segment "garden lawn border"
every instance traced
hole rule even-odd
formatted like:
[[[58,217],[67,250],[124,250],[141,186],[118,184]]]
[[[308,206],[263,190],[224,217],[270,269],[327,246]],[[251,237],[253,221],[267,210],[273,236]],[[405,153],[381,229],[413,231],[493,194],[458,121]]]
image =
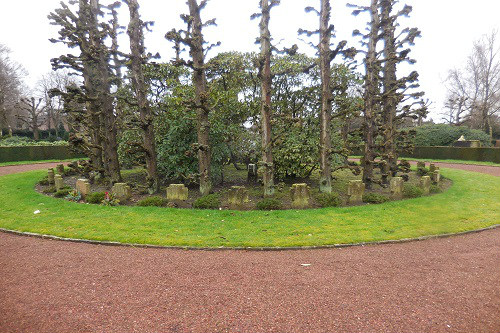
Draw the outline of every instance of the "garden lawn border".
[[[500,224],[496,224],[488,227],[472,230],[455,233],[450,233],[434,235],[422,236],[414,238],[407,238],[396,240],[390,240],[344,244],[309,246],[277,247],[226,247],[222,246],[216,247],[203,247],[181,246],[167,246],[148,244],[125,243],[109,241],[101,241],[84,239],[68,238],[29,232],[23,232],[0,228],[0,232],[22,236],[32,237],[51,240],[107,246],[116,246],[140,248],[164,249],[177,250],[217,251],[226,251],[230,250],[239,251],[294,251],[301,250],[324,249],[340,248],[394,244],[422,241],[433,239],[447,238],[452,237],[482,232],[499,228]]]
[[[230,217],[235,215],[236,211],[213,211],[214,215],[208,219],[204,217],[207,211],[191,210],[186,216],[179,210],[172,214],[159,213],[153,209],[143,215],[138,211],[142,208],[130,209],[116,207],[107,215],[105,207],[95,206],[96,210],[88,212],[81,205],[73,214],[81,213],[83,218],[92,218],[88,228],[83,220],[73,218],[67,206],[77,204],[64,202],[62,214],[56,213],[59,207],[54,198],[42,199],[43,195],[35,192],[25,198],[24,193],[34,185],[41,172],[33,173],[26,178],[21,174],[14,175],[12,186],[18,186],[9,190],[6,182],[0,182],[0,186],[6,195],[14,195],[10,202],[5,201],[4,208],[2,231],[46,238],[105,245],[121,245],[135,247],[212,250],[218,249],[261,250],[282,250],[347,247],[415,241],[439,237],[446,237],[497,228],[500,220],[496,207],[498,178],[454,169],[453,174],[460,179],[450,190],[436,196],[442,197],[441,202],[423,197],[422,203],[414,202],[419,199],[404,200],[402,206],[387,207],[392,203],[371,206],[373,208],[353,207],[312,209],[310,214],[297,215],[278,212],[261,212],[256,215]],[[37,203],[41,205],[48,204],[49,215],[32,225],[28,207]],[[469,210],[460,209],[469,199],[466,193],[474,194],[474,183],[482,180],[486,186],[470,197],[472,201]],[[130,214],[129,219],[144,216],[145,220],[129,220],[130,224],[120,222],[115,218],[123,214]],[[437,210],[435,218],[431,203],[455,205],[445,210]],[[12,205],[20,199],[19,224],[14,217],[16,209]],[[401,213],[408,214],[407,220],[398,220]],[[426,213],[420,215],[420,207],[427,207]],[[227,218],[227,223],[219,224],[220,218]],[[481,177],[496,178],[493,183]],[[182,229],[180,234],[171,233],[177,228]],[[64,218],[71,218],[65,225]],[[469,228],[461,222],[470,223]],[[109,228],[101,223],[110,223]],[[350,213],[351,208],[359,211]],[[468,177],[468,172],[476,176]],[[188,222],[194,218],[197,222]],[[389,218],[384,223],[384,216]],[[42,201],[38,203],[38,195]],[[256,231],[259,235],[253,236]]]

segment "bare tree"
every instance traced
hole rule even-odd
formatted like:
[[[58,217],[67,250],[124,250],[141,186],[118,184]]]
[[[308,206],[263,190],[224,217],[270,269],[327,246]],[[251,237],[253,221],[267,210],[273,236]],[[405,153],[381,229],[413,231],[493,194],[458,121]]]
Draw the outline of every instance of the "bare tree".
[[[24,112],[17,115],[18,119],[27,125],[30,130],[33,131],[34,139],[36,141],[40,140],[39,129],[41,125],[41,115],[45,112],[46,108],[45,106],[41,105],[43,101],[43,98],[38,98],[33,97],[29,98],[22,98],[19,104],[19,108]]]
[[[147,61],[144,44],[143,28],[148,26],[140,19],[139,10],[139,5],[137,0],[126,0],[130,14],[130,22],[128,28],[128,33],[130,40],[130,46],[131,50],[129,66],[131,73],[131,81],[135,94],[138,105],[140,116],[140,126],[142,130],[143,141],[142,145],[145,153],[148,187],[156,193],[159,189],[157,164],[153,118],[154,116],[147,98],[148,86],[145,81],[143,66]]]
[[[454,99],[455,117],[459,111],[461,115],[466,114],[471,126],[481,129],[492,136],[493,126],[492,122],[500,113],[500,47],[498,44],[498,32],[494,31],[489,34],[474,42],[473,49],[467,60],[466,66],[463,70],[455,69],[450,71],[447,81],[450,98]]]
[[[12,120],[13,112],[16,104],[19,100],[22,88],[22,78],[25,73],[24,69],[18,64],[11,60],[9,56],[10,50],[4,45],[0,44],[0,138],[3,134],[3,129],[10,126],[9,121]]]

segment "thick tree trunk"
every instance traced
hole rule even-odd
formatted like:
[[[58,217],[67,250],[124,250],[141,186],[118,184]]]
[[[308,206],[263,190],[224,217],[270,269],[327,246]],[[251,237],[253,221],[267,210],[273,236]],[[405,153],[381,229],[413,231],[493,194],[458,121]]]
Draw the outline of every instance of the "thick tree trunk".
[[[385,163],[382,169],[382,182],[387,185],[389,184],[389,176],[397,171],[397,157],[395,143],[395,127],[394,120],[396,116],[397,101],[396,90],[397,78],[396,73],[397,65],[395,43],[395,27],[392,21],[391,15],[392,9],[392,0],[382,0],[381,3],[382,10],[381,21],[383,25],[384,39],[384,54],[385,62],[383,70],[383,96],[382,100],[383,104],[383,123],[384,129],[383,134],[384,138],[383,153],[382,157]]]
[[[377,7],[378,0],[371,0],[370,11],[371,16],[370,31],[368,45],[368,52],[365,61],[366,74],[365,83],[365,94],[364,98],[365,106],[363,130],[365,143],[364,148],[364,155],[362,159],[363,173],[363,181],[368,189],[372,188],[374,168],[374,161],[376,157],[375,147],[377,146],[375,141],[377,129],[376,122],[377,104],[376,106],[377,90],[377,75],[376,42],[378,37],[379,25],[379,19]]]
[[[147,87],[145,80],[142,66],[145,55],[143,29],[143,24],[140,18],[139,11],[139,6],[137,0],[128,0],[128,4],[130,13],[130,21],[128,31],[130,39],[131,57],[130,62],[131,74],[131,81],[135,92],[140,114],[143,140],[143,144],[146,160],[146,166],[148,177],[148,186],[153,192],[157,192],[159,188],[157,165],[153,119],[153,114],[147,96]]]
[[[100,10],[98,0],[90,0],[90,6],[91,12],[89,26],[89,36],[93,52],[92,57],[94,58],[95,68],[97,72],[91,80],[95,80],[96,84],[97,99],[101,121],[103,140],[103,150],[104,164],[107,170],[111,183],[121,182],[121,177],[118,153],[117,133],[116,118],[114,112],[113,98],[111,95],[111,79],[108,59],[102,39],[98,30],[98,14]]]
[[[330,59],[331,55],[330,42],[331,39],[330,20],[331,11],[330,0],[321,0],[320,21],[320,42],[319,47],[321,79],[321,101],[320,124],[320,191],[326,193],[331,193],[332,189],[331,180],[331,122],[332,103],[331,80],[331,70]]]
[[[261,130],[262,152],[262,161],[264,196],[270,196],[274,194],[274,170],[272,150],[271,131],[271,87],[272,83],[271,68],[271,37],[269,29],[270,13],[269,0],[261,0],[261,6],[262,16],[260,24],[260,42],[261,46],[260,63],[261,91]]]
[[[198,157],[200,182],[200,194],[206,195],[210,193],[212,189],[211,174],[211,151],[209,139],[210,126],[209,117],[208,94],[204,60],[204,56],[202,28],[203,26],[200,15],[200,9],[196,0],[188,0],[189,9],[192,20],[192,39],[190,47],[190,54],[193,60],[194,71],[193,72],[193,83],[195,87],[195,101],[197,112]]]

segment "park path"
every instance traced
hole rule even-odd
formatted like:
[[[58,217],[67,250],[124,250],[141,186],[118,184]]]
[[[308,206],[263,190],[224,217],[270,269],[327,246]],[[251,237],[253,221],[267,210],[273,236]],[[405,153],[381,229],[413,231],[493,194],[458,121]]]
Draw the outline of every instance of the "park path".
[[[365,332],[455,332],[500,333],[500,228],[479,233],[408,243],[347,248],[272,252],[246,251],[192,251],[101,246],[41,239],[0,233],[0,332],[208,332]],[[482,172],[490,167],[475,166],[472,170]],[[18,166],[13,172],[27,170]],[[29,168],[48,166],[36,165]]]

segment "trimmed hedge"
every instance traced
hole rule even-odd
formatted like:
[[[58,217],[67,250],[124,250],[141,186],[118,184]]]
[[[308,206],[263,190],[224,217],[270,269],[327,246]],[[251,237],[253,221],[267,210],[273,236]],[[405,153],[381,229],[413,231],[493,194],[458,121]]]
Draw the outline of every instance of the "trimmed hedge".
[[[491,140],[489,135],[480,130],[473,129],[463,126],[453,126],[445,124],[434,124],[432,125],[428,125],[412,128],[410,129],[416,131],[416,135],[414,141],[415,146],[420,146],[424,147],[433,146],[452,146],[455,141],[462,136],[464,136],[466,140],[477,140],[481,141],[484,147],[491,147]]]
[[[27,161],[50,160],[60,160],[85,157],[80,155],[73,153],[68,146],[21,146],[19,147],[0,147],[0,163],[9,162]]]
[[[415,147],[412,154],[402,153],[400,157],[407,158],[436,159],[446,159],[470,161],[476,161],[487,162],[500,163],[500,148],[473,148],[451,147]]]

